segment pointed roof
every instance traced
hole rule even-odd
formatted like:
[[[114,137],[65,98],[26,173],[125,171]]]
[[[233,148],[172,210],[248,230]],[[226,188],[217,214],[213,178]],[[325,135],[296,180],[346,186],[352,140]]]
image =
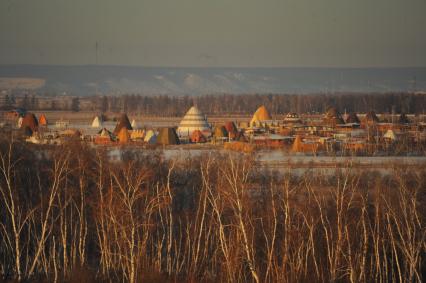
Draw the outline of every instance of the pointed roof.
[[[334,124],[344,124],[345,122],[342,117],[338,110],[334,107],[330,107],[327,111],[324,116],[324,122]]]
[[[326,112],[325,115],[325,117],[330,118],[338,116],[340,116],[340,114],[338,110],[334,107],[329,107]]]
[[[238,131],[236,126],[234,122],[230,121],[231,122],[226,122],[225,125],[226,130],[229,132],[236,133]]]
[[[236,136],[238,132],[238,130],[234,122],[227,122],[225,125],[225,129],[226,129],[230,137],[230,138],[234,139]]]
[[[39,125],[43,126],[47,126],[48,124],[48,122],[46,116],[43,114],[41,114],[39,118]]]
[[[131,127],[134,129],[139,128],[139,125],[135,119],[133,119],[131,123]]]
[[[395,132],[393,130],[389,129],[384,135],[383,137],[391,140],[396,140],[397,138]]]
[[[195,106],[192,106],[187,112],[181,121],[177,130],[177,133],[181,136],[191,136],[192,132],[196,130],[200,130],[201,132],[206,131],[210,131],[210,126],[207,121],[207,119],[203,113]]]
[[[292,147],[292,151],[295,152],[299,152],[303,151],[302,144],[302,140],[300,136],[301,135],[296,135],[296,137],[293,143]]]
[[[365,119],[365,121],[370,122],[379,122],[379,119],[374,111],[370,111],[366,114]]]
[[[102,127],[102,118],[101,118],[98,116],[96,116],[93,120],[91,126],[91,127],[95,128],[99,128]]]
[[[102,130],[97,133],[102,137],[110,137],[111,139],[111,135],[112,133],[105,128],[102,129]]]
[[[127,115],[124,113],[122,114],[121,115],[119,121],[115,128],[113,133],[116,135],[118,135],[118,134],[123,127],[127,129],[127,130],[131,130],[133,129]]]
[[[180,144],[179,138],[178,137],[174,128],[162,128],[159,133],[157,137],[157,144],[167,145],[171,145]]]
[[[268,120],[272,120],[271,116],[269,112],[264,105],[263,105],[259,107],[254,114],[260,121]]]
[[[21,126],[21,128],[25,129],[25,127],[29,127],[33,133],[34,132],[37,131],[38,127],[38,122],[36,116],[32,113],[27,112],[23,118]]]
[[[345,121],[347,124],[358,123],[359,125],[360,121],[357,115],[355,114],[357,113],[352,112],[350,113],[349,113]]]
[[[196,130],[192,132],[191,137],[191,142],[195,142],[199,143],[201,142],[205,142],[207,141],[205,137],[200,130]]]

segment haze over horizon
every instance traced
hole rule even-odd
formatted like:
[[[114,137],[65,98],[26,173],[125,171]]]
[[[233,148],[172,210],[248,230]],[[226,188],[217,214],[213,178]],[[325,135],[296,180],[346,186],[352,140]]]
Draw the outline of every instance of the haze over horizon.
[[[182,0],[178,1],[166,0],[121,1],[107,0],[84,1],[46,0],[33,1],[15,0],[0,1],[0,64],[71,65],[106,65],[172,67],[334,67],[338,68],[377,67],[426,67],[426,16],[426,1],[420,0],[405,1],[391,0],[368,1],[326,0],[313,1],[303,0],[281,1],[277,0],[257,1],[253,0],[215,1]],[[96,42],[99,48],[96,57]]]

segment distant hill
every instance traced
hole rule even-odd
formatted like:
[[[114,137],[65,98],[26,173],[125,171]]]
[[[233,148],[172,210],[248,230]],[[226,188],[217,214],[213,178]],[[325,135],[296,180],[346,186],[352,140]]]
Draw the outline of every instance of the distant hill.
[[[196,95],[218,93],[315,93],[338,92],[386,92],[409,91],[426,91],[426,68],[179,68],[116,66],[55,66],[33,65],[0,65],[0,78],[17,78],[42,80],[46,83],[36,84],[41,93],[45,92],[54,93],[64,93],[72,95],[93,95],[97,91],[103,94],[118,94],[131,93],[148,95],[165,94],[181,94]]]
[[[12,77],[0,77],[0,89],[38,89],[42,88],[45,84],[45,80],[44,79],[34,78],[28,78],[22,77],[18,78]]]

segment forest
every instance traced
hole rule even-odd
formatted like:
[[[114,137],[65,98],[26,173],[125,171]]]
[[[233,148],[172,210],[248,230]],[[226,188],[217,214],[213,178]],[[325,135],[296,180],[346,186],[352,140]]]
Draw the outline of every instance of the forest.
[[[122,152],[122,161],[110,161],[106,149],[89,147],[79,143],[70,143],[53,147],[36,147],[3,136],[0,142],[0,278],[6,281],[49,282],[319,282],[420,282],[426,277],[425,209],[426,168],[422,167],[408,170],[397,166],[386,177],[374,172],[337,169],[334,175],[279,173],[260,169],[252,157],[235,153],[213,153],[181,160],[165,159],[156,151]]]
[[[91,111],[103,113],[110,112],[122,112],[146,115],[165,116],[183,116],[192,105],[197,105],[206,115],[244,115],[251,114],[261,105],[265,105],[272,115],[292,113],[323,113],[331,106],[335,107],[341,112],[350,112],[365,113],[369,111],[374,111],[378,113],[403,113],[422,114],[426,111],[426,93],[330,93],[328,94],[239,94],[216,94],[196,96],[180,96],[166,95],[148,96],[136,94],[125,94],[118,96],[101,95],[88,97],[70,97],[34,95],[25,95],[19,99],[12,96],[3,97],[0,101],[0,108],[5,110],[15,107],[20,107],[31,110],[42,110]]]
[[[242,95],[220,94],[197,96],[148,96],[132,95],[91,97],[92,104],[99,112],[115,112],[138,113],[148,115],[171,116],[183,116],[191,105],[195,105],[208,115],[215,114],[251,114],[261,105],[265,105],[272,115],[291,113],[324,113],[331,105],[343,113],[345,111],[350,112],[365,113],[372,110],[378,113],[412,113],[421,114],[425,112],[426,102],[426,94],[408,93],[333,93],[331,94],[308,94],[304,95],[288,94],[246,94]]]

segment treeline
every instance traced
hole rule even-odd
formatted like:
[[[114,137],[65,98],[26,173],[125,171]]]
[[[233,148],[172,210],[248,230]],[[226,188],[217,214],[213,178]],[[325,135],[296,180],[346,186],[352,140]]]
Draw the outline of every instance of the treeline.
[[[36,95],[17,97],[7,95],[0,99],[0,109],[10,109],[14,107],[21,107],[30,110],[51,110],[113,112],[122,112],[148,115],[171,116],[183,116],[191,106],[195,104],[206,114],[251,114],[261,105],[265,105],[272,114],[285,114],[290,112],[303,113],[324,113],[328,107],[333,106],[343,113],[345,111],[350,112],[365,113],[372,110],[381,113],[410,113],[421,114],[426,112],[426,93],[334,93],[330,94],[308,94],[304,95],[288,94],[242,94],[238,95],[228,94],[220,94],[197,96],[176,96],[170,95],[148,96],[133,94],[129,94],[118,96],[66,97],[42,97]]]
[[[52,148],[32,148],[27,145],[8,140],[0,140],[0,274],[3,280],[43,280],[69,282],[118,281],[135,282],[420,282],[426,277],[425,208],[426,173],[424,168],[406,171],[395,169],[394,173],[386,177],[349,171],[338,171],[331,177],[316,175],[297,176],[289,174],[281,175],[259,171],[254,161],[247,157],[232,155],[209,155],[179,161],[165,160],[155,153],[123,152],[123,162],[110,162],[104,149],[95,150],[79,144],[70,144]]]
[[[142,96],[136,95],[108,96],[93,97],[92,102],[100,112],[119,112],[138,113],[152,115],[183,116],[190,106],[196,104],[205,114],[251,114],[261,105],[265,105],[272,114],[285,114],[290,112],[303,113],[324,113],[330,105],[336,107],[341,111],[364,113],[373,110],[380,113],[424,113],[426,109],[426,94],[402,93],[376,93],[372,94],[356,93],[338,93],[334,94],[309,94],[305,95],[277,94],[267,94],[263,95],[255,94],[234,95],[228,94],[224,94],[197,96]]]

